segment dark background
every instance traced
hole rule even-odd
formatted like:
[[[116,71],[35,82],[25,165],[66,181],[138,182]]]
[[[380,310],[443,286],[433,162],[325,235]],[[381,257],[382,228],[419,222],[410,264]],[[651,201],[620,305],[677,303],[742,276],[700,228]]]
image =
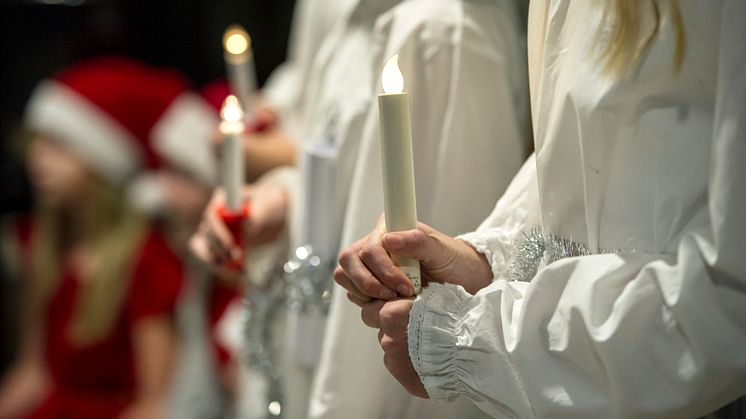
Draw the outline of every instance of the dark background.
[[[258,80],[261,85],[274,68],[284,60],[294,0],[197,0],[0,0],[0,216],[25,211],[30,205],[29,192],[20,154],[18,141],[25,104],[35,84],[80,59],[103,54],[125,54],[153,65],[177,68],[186,74],[197,88],[224,75],[221,40],[223,31],[231,22],[244,25],[252,37]],[[18,284],[8,277],[8,272],[0,257],[0,373],[9,363],[17,330],[14,326]]]

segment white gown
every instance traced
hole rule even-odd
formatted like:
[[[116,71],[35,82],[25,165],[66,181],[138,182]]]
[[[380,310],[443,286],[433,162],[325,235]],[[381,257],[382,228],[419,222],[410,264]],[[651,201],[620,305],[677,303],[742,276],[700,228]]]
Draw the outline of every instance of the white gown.
[[[746,393],[746,134],[746,4],[743,0],[679,1],[686,31],[686,54],[680,75],[672,77],[673,33],[668,17],[638,69],[629,78],[617,82],[601,75],[592,53],[601,14],[601,3],[590,0],[533,1],[529,29],[529,62],[537,160],[527,162],[480,231],[461,236],[485,254],[492,266],[496,281],[473,297],[454,285],[431,285],[415,303],[411,313],[409,335],[410,356],[432,399],[444,400],[465,394],[494,417],[550,418],[666,417],[685,418],[702,416]],[[660,3],[662,15],[667,17],[666,1]]]
[[[360,0],[346,23],[335,28],[318,55],[305,99],[313,102],[306,117],[309,138],[333,138],[339,151],[340,179],[344,210],[341,244],[346,246],[370,230],[383,210],[379,142],[377,94],[381,91],[380,73],[385,60],[397,53],[411,101],[418,218],[452,234],[474,229],[489,212],[525,157],[526,143],[521,123],[526,107],[525,56],[519,21],[512,1],[420,0]],[[411,397],[385,370],[375,331],[360,323],[360,309],[348,301],[342,288],[335,287],[322,354],[311,397],[309,418],[465,418],[485,415],[465,400],[447,405]]]
[[[309,139],[304,133],[307,128],[302,123],[303,99],[309,86],[309,80],[315,59],[329,32],[345,18],[357,0],[297,0],[291,30],[287,61],[275,70],[261,91],[265,99],[279,114],[284,129],[290,137],[299,140],[301,145]],[[281,370],[283,387],[282,413],[285,418],[305,418],[312,372],[297,364],[294,354],[296,350],[285,336],[293,333],[287,313],[282,310],[272,324],[272,343],[277,366]],[[235,409],[236,417],[247,419],[260,419],[268,416],[267,379],[255,366],[249,365],[244,346],[245,312],[236,309],[230,319],[222,322],[230,341],[235,343],[235,354],[241,363],[238,380],[238,394]],[[294,239],[299,228],[296,214],[301,200],[297,198],[299,186],[298,174],[296,168],[285,167],[272,170],[259,181],[280,185],[288,189],[291,199],[293,216],[288,234],[271,244],[249,253],[249,278],[261,283],[275,275],[273,269],[287,260],[288,248],[303,244]]]
[[[299,135],[296,117],[300,108],[314,60],[324,40],[329,33],[349,12],[350,8],[354,6],[357,0],[297,0],[289,40],[287,61],[274,70],[261,91],[266,100],[277,109],[280,113],[284,129],[288,130],[291,137],[295,138]]]

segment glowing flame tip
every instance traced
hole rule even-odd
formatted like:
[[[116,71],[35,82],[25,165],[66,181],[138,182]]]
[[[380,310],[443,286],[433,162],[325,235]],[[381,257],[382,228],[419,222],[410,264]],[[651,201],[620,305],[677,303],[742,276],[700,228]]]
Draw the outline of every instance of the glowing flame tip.
[[[394,94],[403,92],[404,81],[403,76],[398,66],[398,54],[390,58],[385,65],[382,72],[382,81],[383,89],[386,94]]]
[[[238,55],[243,54],[249,50],[251,46],[251,39],[247,32],[240,26],[236,25],[232,25],[226,29],[223,38],[223,44],[224,48],[229,54]]]
[[[242,121],[243,117],[243,111],[241,107],[240,103],[236,96],[230,95],[226,97],[220,112],[221,117],[224,121],[231,122],[238,122]]]

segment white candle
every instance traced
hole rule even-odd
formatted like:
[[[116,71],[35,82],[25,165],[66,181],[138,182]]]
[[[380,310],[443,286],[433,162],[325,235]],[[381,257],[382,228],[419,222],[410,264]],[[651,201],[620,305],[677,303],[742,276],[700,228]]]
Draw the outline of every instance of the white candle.
[[[335,260],[338,253],[341,224],[339,220],[337,183],[337,149],[333,145],[324,143],[309,143],[302,147],[299,165],[301,169],[303,184],[301,191],[304,203],[300,233],[299,244],[310,244],[324,263]]]
[[[224,137],[222,153],[222,165],[223,185],[226,192],[227,209],[236,214],[242,210],[243,204],[241,194],[244,176],[244,158],[242,146],[242,136],[245,126],[243,120],[244,115],[239,100],[234,95],[229,95],[224,102],[220,113],[221,117],[220,130]]]
[[[398,67],[398,55],[394,55],[384,66],[382,77],[383,88],[385,93],[378,96],[380,123],[381,152],[386,228],[388,232],[417,229],[417,218],[411,128],[409,105],[409,95],[403,91],[404,79]],[[421,291],[421,277],[419,260],[392,255],[394,261],[411,281],[417,294]]]
[[[224,33],[223,37],[224,55],[229,83],[232,90],[238,97],[243,108],[246,115],[253,105],[253,98],[256,87],[256,77],[252,50],[251,47],[251,39],[246,31],[240,25],[231,25]]]

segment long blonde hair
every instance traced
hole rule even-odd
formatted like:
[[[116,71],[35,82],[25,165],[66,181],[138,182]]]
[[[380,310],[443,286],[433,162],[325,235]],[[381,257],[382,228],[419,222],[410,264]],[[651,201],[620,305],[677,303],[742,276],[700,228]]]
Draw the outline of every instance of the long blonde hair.
[[[605,4],[603,19],[604,24],[610,26],[610,31],[607,44],[600,54],[600,62],[604,67],[604,72],[616,79],[627,74],[638,65],[644,54],[648,51],[660,29],[662,18],[660,2],[665,0],[648,0],[654,12],[654,27],[650,33],[644,34],[645,2],[636,0],[607,0]],[[686,37],[684,24],[678,0],[666,0],[676,42],[672,64],[674,73],[678,73],[683,63],[686,47]]]
[[[111,331],[119,317],[123,300],[128,288],[134,262],[147,230],[147,222],[129,206],[121,187],[110,184],[94,174],[88,184],[90,199],[87,230],[92,236],[90,251],[91,267],[79,273],[81,294],[76,300],[70,329],[66,331],[76,344],[86,344],[102,339]],[[65,249],[64,236],[64,221],[61,210],[42,208],[37,211],[31,245],[31,308],[41,314],[58,286],[61,276],[62,256]]]

